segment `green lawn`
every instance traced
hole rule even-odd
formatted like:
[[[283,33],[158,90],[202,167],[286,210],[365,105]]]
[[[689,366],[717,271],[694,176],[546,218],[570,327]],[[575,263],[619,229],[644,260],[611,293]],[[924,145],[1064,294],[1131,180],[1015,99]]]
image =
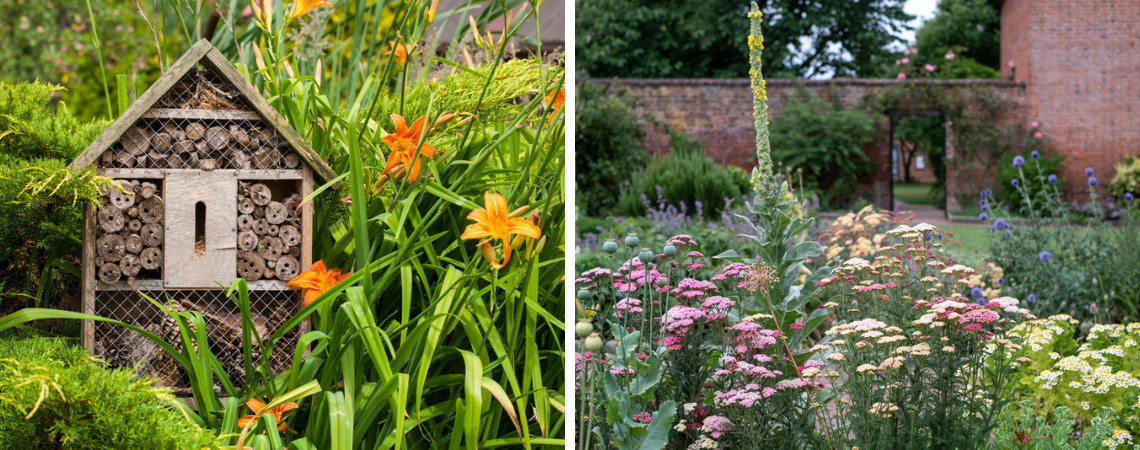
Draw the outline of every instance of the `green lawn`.
[[[952,240],[945,241],[945,246],[954,258],[966,266],[977,268],[981,267],[982,260],[988,256],[987,251],[990,227],[986,225],[958,224],[944,224],[937,227],[953,234],[953,239],[961,242],[961,247],[951,245]]]
[[[894,195],[895,199],[908,204],[917,205],[935,205],[936,201],[935,197],[931,191],[932,183],[911,183],[895,182],[893,185]]]

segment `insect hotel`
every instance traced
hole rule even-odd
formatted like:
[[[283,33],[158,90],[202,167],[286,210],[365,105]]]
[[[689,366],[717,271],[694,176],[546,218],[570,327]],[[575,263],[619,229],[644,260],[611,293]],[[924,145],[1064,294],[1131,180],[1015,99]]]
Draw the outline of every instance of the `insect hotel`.
[[[241,317],[237,304],[224,291],[238,277],[248,280],[255,333],[266,339],[301,308],[301,294],[286,283],[311,265],[312,206],[301,200],[312,192],[314,179],[327,182],[336,175],[216,48],[203,39],[190,49],[72,163],[72,170],[93,166],[99,174],[115,179],[119,186],[106,189],[99,207],[87,209],[83,258],[83,312],[134,324],[182,349],[177,323],[140,294],[182,311],[197,311],[204,319],[209,346],[234,384],[244,384]],[[82,332],[83,343],[97,356],[118,367],[138,367],[136,374],[158,378],[158,384],[185,395],[190,385],[185,371],[160,347],[134,331],[100,322],[84,321]],[[278,373],[288,368],[298,338],[308,323],[289,331],[272,352],[271,367]],[[270,353],[254,348],[254,359]]]

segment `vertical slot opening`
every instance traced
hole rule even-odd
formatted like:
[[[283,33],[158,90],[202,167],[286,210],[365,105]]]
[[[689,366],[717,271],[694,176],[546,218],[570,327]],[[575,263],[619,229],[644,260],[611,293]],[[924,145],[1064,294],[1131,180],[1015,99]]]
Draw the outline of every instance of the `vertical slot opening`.
[[[206,245],[205,241],[206,231],[206,207],[204,202],[198,201],[195,206],[195,252],[198,257],[202,257],[205,253]]]

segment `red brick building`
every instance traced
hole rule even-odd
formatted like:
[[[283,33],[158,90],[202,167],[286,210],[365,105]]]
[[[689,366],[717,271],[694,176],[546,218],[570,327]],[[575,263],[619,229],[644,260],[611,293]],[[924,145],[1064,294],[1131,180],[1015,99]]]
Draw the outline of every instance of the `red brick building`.
[[[1026,83],[1025,112],[1028,119],[1039,121],[1051,147],[1068,156],[1064,176],[1072,186],[1084,186],[1084,168],[1093,167],[1103,192],[1114,174],[1113,166],[1126,156],[1140,153],[1140,15],[1140,0],[997,0],[996,4],[1001,12],[1001,48],[1003,77]]]

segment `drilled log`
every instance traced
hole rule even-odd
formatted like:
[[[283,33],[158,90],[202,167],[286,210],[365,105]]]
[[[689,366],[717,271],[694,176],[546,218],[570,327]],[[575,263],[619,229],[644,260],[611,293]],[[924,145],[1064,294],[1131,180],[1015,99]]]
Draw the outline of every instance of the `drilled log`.
[[[299,194],[292,194],[285,199],[283,203],[284,204],[289,215],[292,216],[298,215],[299,211],[300,211],[302,198]]]
[[[99,267],[98,275],[101,281],[108,283],[113,283],[117,281],[121,278],[121,271],[119,265],[115,263],[107,263]]]
[[[122,230],[126,222],[121,210],[114,206],[110,206],[100,209],[97,213],[97,219],[98,223],[103,230],[108,233],[116,233],[121,230]]]
[[[237,221],[237,226],[240,231],[247,231],[252,229],[255,223],[255,219],[251,216],[247,214],[243,214],[238,216]]]
[[[278,259],[282,256],[282,249],[283,247],[280,239],[276,237],[266,236],[267,237],[261,238],[257,246],[257,253],[263,258],[268,261],[274,261]]]
[[[265,217],[268,222],[275,225],[283,223],[286,221],[288,214],[286,207],[282,203],[276,202],[270,202],[266,207]]]
[[[200,123],[196,122],[191,122],[185,129],[186,137],[192,140],[198,140],[203,138],[206,133],[206,127]]]
[[[139,209],[138,205],[134,205],[126,209],[126,215],[129,217],[133,218],[137,218],[139,214]]]
[[[119,266],[120,272],[127,277],[133,277],[138,274],[141,269],[141,263],[139,257],[134,254],[127,253],[120,261]]]
[[[144,128],[135,126],[129,129],[122,135],[120,141],[124,149],[130,154],[136,156],[140,155],[150,148],[150,136],[148,131]]]
[[[253,216],[258,219],[261,219],[265,217],[266,210],[266,206],[255,206],[254,213],[253,211]]]
[[[127,229],[133,233],[136,233],[140,231],[143,225],[141,220],[137,219],[131,219],[127,224]]]
[[[267,234],[269,236],[278,236],[279,231],[280,229],[278,225],[270,225],[268,229]]]
[[[235,147],[242,149],[245,149],[250,147],[253,141],[246,131],[240,128],[236,125],[230,125],[230,138]]]
[[[162,132],[167,134],[171,136],[174,141],[179,141],[185,139],[185,133],[179,129],[176,123],[167,121],[163,125]]]
[[[275,270],[277,278],[284,281],[289,281],[296,277],[300,272],[300,263],[294,257],[288,256],[283,256],[276,262],[276,266]]]
[[[278,235],[284,245],[288,247],[294,247],[300,245],[301,241],[301,234],[297,228],[291,225],[284,225],[280,227]]]
[[[243,197],[238,200],[238,211],[242,214],[249,215],[253,213],[256,205],[253,202],[249,197]]]
[[[260,236],[264,236],[268,234],[268,229],[270,224],[264,219],[256,219],[253,227],[253,231]]]
[[[236,169],[247,170],[252,167],[251,163],[252,157],[247,151],[235,150],[229,154],[230,161]]]
[[[207,171],[213,170],[219,167],[218,166],[216,160],[212,158],[208,158],[200,161],[199,164],[199,169]]]
[[[125,241],[131,234],[131,233],[124,225],[124,228],[120,230],[116,234],[121,237]]]
[[[139,216],[142,221],[147,224],[156,223],[162,221],[164,217],[164,205],[161,197],[153,196],[152,197],[143,201],[139,206]]]
[[[260,206],[268,205],[272,199],[272,192],[266,185],[259,183],[249,186],[249,195],[254,204]]]
[[[283,251],[283,256],[288,256],[299,259],[301,253],[299,247],[286,247]]]
[[[156,270],[162,265],[163,257],[161,250],[155,247],[148,247],[141,252],[139,257],[141,268],[148,270]]]
[[[125,248],[128,253],[134,254],[138,254],[144,249],[144,245],[140,236],[136,234],[131,234],[125,241]]]
[[[133,188],[127,181],[120,181],[119,184],[122,189],[117,188],[113,188],[108,192],[108,196],[113,206],[121,210],[124,210],[135,204],[135,198],[133,194]]]
[[[96,244],[97,254],[107,263],[117,263],[126,253],[125,240],[117,234],[108,234],[97,240]]]
[[[275,274],[275,270],[274,269],[267,266],[264,271],[263,275],[265,279],[270,279],[274,278]]]
[[[250,252],[245,254],[237,261],[238,273],[241,277],[248,281],[254,281],[262,278],[265,271],[265,262],[263,258],[256,253]]]
[[[140,236],[146,246],[157,246],[162,244],[164,235],[164,229],[161,223],[149,223],[144,225],[140,231]]]
[[[246,230],[239,233],[237,239],[238,249],[244,252],[252,252],[257,250],[259,242],[258,236],[252,230]]]

